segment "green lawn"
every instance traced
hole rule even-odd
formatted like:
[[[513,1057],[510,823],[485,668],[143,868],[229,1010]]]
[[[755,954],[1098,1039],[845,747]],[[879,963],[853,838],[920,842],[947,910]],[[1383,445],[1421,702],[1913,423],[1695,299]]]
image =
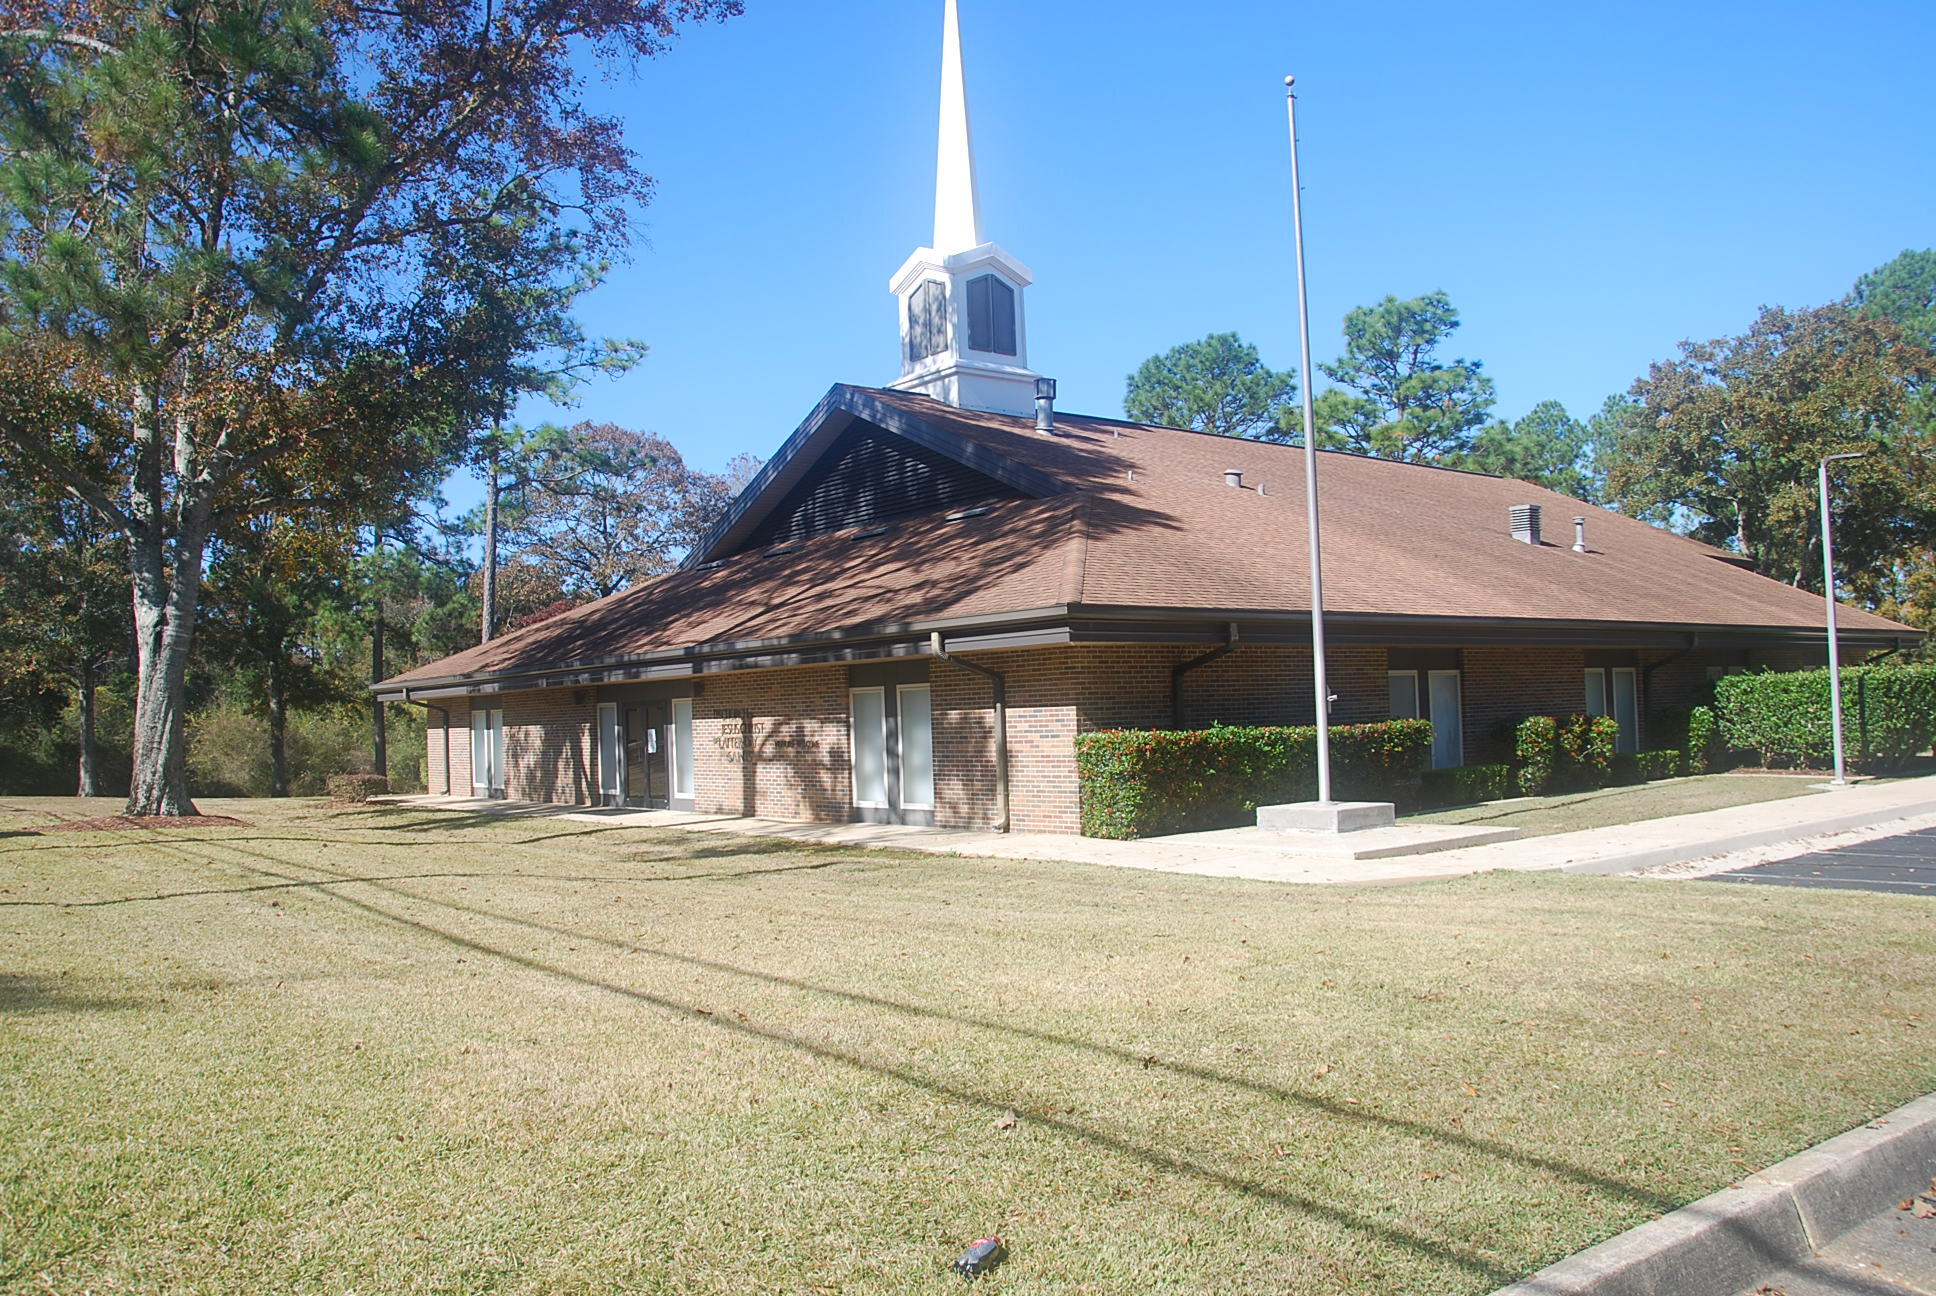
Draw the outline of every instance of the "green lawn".
[[[1408,822],[1517,827],[1527,836],[1536,836],[1612,826],[1658,818],[1815,794],[1825,775],[1761,773],[1709,775],[1544,797],[1524,798],[1406,816]]]
[[[1304,888],[1081,866],[876,853],[558,821],[261,801],[205,804],[254,825],[141,834],[9,834],[79,805],[0,801],[0,1291],[76,1293],[930,1293],[956,1289],[944,1266],[976,1235],[1000,1229],[1015,1248],[991,1289],[1022,1293],[1480,1293],[1936,1087],[1936,911],[1915,897],[1569,876],[1490,875],[1409,887]]]

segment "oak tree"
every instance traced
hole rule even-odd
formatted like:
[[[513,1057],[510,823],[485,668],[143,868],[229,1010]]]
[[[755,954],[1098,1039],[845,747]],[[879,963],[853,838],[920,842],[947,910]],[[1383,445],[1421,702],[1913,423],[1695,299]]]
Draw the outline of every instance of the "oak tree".
[[[1887,320],[1835,305],[1803,310],[1765,308],[1745,335],[1681,344],[1679,358],[1653,364],[1621,408],[1607,456],[1609,494],[1622,508],[1642,516],[1672,519],[1697,538],[1741,553],[1763,574],[1819,592],[1822,574],[1816,462],[1825,455],[1854,452],[1867,456],[1837,465],[1835,495],[1838,566],[1854,592],[1873,605],[1887,595],[1898,561],[1936,531],[1936,472],[1930,436],[1905,418],[1916,389],[1936,378],[1936,356]]]

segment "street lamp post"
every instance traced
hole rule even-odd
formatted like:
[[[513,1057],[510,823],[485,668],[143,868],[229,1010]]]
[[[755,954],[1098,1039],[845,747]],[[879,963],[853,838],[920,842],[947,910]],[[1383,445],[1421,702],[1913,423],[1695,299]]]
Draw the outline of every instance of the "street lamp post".
[[[1817,463],[1822,531],[1828,663],[1831,699],[1833,755],[1834,771],[1830,786],[1847,786],[1836,604],[1829,476],[1828,466],[1831,462],[1863,458],[1866,452],[1854,452],[1825,456]]]

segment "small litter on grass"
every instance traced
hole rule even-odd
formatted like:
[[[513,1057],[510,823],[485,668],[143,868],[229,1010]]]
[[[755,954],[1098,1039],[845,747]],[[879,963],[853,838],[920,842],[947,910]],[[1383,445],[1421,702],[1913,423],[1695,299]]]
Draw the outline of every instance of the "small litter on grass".
[[[976,1241],[952,1266],[953,1270],[966,1278],[972,1279],[990,1272],[1007,1257],[1006,1247],[999,1237],[991,1236]]]

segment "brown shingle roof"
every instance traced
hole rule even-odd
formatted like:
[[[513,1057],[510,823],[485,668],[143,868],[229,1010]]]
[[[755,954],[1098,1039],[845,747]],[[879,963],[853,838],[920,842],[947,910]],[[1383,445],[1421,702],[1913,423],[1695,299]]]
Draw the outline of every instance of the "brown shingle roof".
[[[860,632],[1069,606],[1295,613],[1310,605],[1301,449],[1075,415],[1057,415],[1056,437],[1040,436],[1029,419],[957,409],[931,399],[888,390],[844,389],[851,404],[884,406],[1066,484],[1065,494],[997,503],[987,515],[947,523],[937,516],[902,520],[877,537],[845,532],[811,538],[795,553],[733,555],[722,566],[682,570],[395,678],[398,684],[565,666],[718,645]],[[1821,599],[1723,561],[1718,550],[1524,482],[1329,452],[1319,456],[1327,612],[1376,616],[1788,630],[1811,630],[1820,624]],[[1511,538],[1507,510],[1517,504],[1541,504],[1550,542],[1534,548]],[[1916,633],[1870,613],[1848,608],[1841,623],[1851,632]],[[1587,517],[1588,554],[1571,552],[1573,516]],[[1224,484],[1230,468],[1243,471],[1242,487]]]

